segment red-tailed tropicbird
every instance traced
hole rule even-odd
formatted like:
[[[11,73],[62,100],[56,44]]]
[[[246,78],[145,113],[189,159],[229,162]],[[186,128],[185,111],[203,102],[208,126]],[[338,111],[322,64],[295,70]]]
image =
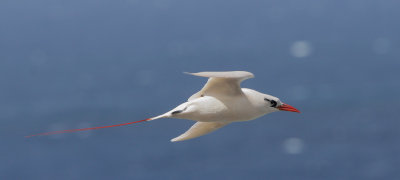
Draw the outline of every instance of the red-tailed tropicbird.
[[[208,81],[201,90],[190,97],[188,101],[161,115],[152,118],[121,124],[107,126],[67,130],[58,131],[43,133],[27,136],[26,137],[64,133],[97,129],[127,125],[140,122],[149,121],[162,118],[171,118],[188,119],[197,121],[191,128],[181,135],[171,140],[173,142],[186,140],[198,137],[214,131],[230,123],[234,122],[247,121],[252,120],[269,113],[279,111],[301,112],[293,107],[280,101],[279,98],[250,89],[240,87],[240,83],[244,80],[255,77],[252,73],[244,71],[228,71],[226,72],[210,72],[188,73],[187,74],[204,77],[209,77]]]

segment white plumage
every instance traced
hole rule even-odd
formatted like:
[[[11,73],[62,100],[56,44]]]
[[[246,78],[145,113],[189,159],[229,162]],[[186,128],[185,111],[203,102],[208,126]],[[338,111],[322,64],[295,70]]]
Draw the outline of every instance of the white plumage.
[[[240,83],[244,80],[255,77],[252,73],[244,71],[231,71],[227,72],[210,72],[188,73],[189,74],[209,78],[207,82],[201,90],[190,97],[187,102],[180,105],[168,112],[159,116],[149,119],[152,120],[163,118],[173,118],[188,119],[197,121],[191,128],[181,135],[171,140],[172,142],[187,140],[201,136],[216,130],[232,122],[252,120],[265,114],[281,110],[299,112],[298,110],[288,105],[283,103],[276,97],[258,92],[254,90],[240,87]]]

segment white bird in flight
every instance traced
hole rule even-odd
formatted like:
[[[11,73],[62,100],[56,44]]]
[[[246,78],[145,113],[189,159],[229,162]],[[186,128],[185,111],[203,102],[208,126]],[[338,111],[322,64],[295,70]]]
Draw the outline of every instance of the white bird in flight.
[[[279,111],[288,111],[301,113],[300,111],[293,107],[280,101],[279,98],[250,89],[240,87],[240,83],[244,80],[255,77],[252,73],[244,71],[229,71],[225,72],[210,72],[188,73],[189,74],[209,78],[207,82],[201,90],[190,97],[187,102],[183,103],[175,108],[161,115],[152,118],[121,124],[107,126],[67,130],[58,131],[43,133],[27,136],[26,137],[64,133],[97,129],[127,125],[135,123],[154,120],[162,118],[172,118],[187,119],[197,121],[189,130],[177,137],[170,140],[173,142],[187,140],[207,134],[216,130],[233,122],[247,121],[252,120],[269,113]]]

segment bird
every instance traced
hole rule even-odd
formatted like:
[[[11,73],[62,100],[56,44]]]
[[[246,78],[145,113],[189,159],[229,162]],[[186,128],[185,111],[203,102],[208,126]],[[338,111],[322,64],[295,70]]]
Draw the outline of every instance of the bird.
[[[218,72],[208,72],[186,73],[186,74],[208,78],[208,80],[201,90],[189,97],[187,101],[179,105],[166,113],[150,118],[132,122],[107,126],[57,131],[50,132],[31,135],[27,137],[56,134],[63,133],[98,129],[121,126],[164,118],[169,118],[186,119],[195,121],[197,122],[184,133],[172,139],[171,142],[183,141],[199,137],[208,134],[234,122],[240,122],[253,120],[269,113],[280,111],[287,111],[300,113],[300,111],[292,106],[282,102],[279,98],[271,95],[262,93],[252,89],[246,88],[241,88],[240,83],[246,80],[254,77],[253,73],[245,71],[220,71]]]

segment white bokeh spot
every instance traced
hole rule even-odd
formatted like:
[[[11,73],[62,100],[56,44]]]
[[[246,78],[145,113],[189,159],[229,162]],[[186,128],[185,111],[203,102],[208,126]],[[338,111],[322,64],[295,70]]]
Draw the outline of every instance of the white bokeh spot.
[[[376,39],[373,43],[373,47],[372,48],[374,53],[379,54],[387,54],[389,52],[391,44],[390,41],[386,38],[380,38]]]
[[[304,143],[302,139],[294,137],[286,139],[283,143],[283,148],[286,153],[291,154],[299,154],[303,152],[304,148]]]
[[[297,58],[303,58],[308,56],[312,53],[312,49],[311,44],[307,41],[297,41],[291,44],[290,51],[291,55]]]

